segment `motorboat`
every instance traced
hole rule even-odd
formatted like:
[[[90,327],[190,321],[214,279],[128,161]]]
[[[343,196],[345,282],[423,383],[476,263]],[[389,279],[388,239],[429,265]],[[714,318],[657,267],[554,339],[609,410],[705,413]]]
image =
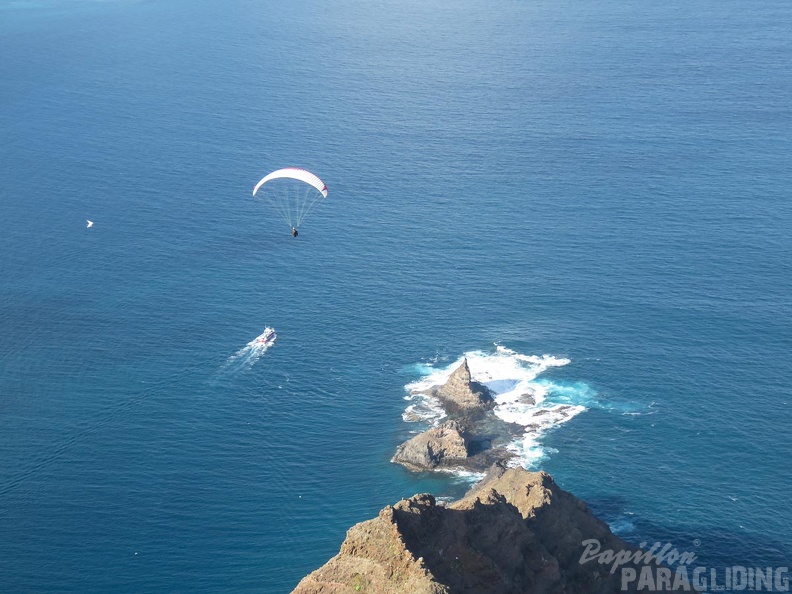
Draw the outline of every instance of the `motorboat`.
[[[265,346],[270,345],[274,342],[277,337],[274,329],[270,327],[266,327],[263,333],[261,334],[248,344],[251,346]]]

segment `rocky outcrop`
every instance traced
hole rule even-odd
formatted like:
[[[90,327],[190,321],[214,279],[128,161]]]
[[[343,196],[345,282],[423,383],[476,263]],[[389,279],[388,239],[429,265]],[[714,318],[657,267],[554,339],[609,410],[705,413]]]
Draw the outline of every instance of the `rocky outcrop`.
[[[418,435],[400,445],[391,461],[417,472],[442,468],[463,468],[481,473],[497,462],[502,462],[515,455],[501,447],[493,447],[489,435],[472,433],[467,426],[457,421],[447,421],[442,424]]]
[[[470,371],[466,358],[462,364],[453,372],[445,384],[430,389],[429,393],[440,399],[444,407],[449,414],[469,415],[492,408],[495,404],[490,390],[482,384],[472,380]]]
[[[469,438],[465,427],[458,422],[451,420],[414,437],[400,446],[392,460],[414,470],[433,469],[442,464],[452,464],[465,460],[469,454]]]
[[[605,523],[596,518],[582,501],[560,489],[546,473],[495,467],[486,478],[462,499],[448,506],[440,505],[431,494],[418,495],[384,508],[376,518],[356,525],[350,529],[338,555],[302,580],[294,591],[298,594],[363,592],[402,594],[601,594],[635,590],[622,590],[620,570],[610,574],[610,566],[592,561],[581,563],[585,539],[597,539],[603,550],[632,551],[637,550],[612,534]]]
[[[463,467],[468,470],[482,472],[494,463],[506,461],[514,455],[502,447],[511,431],[509,424],[488,413],[495,405],[492,393],[486,386],[472,379],[466,358],[443,385],[435,386],[426,391],[418,392],[439,399],[447,416],[446,422],[411,439],[400,446],[392,460],[414,471],[433,470],[443,466]]]
[[[417,472],[442,468],[461,468],[478,472],[484,472],[495,463],[507,461],[515,455],[502,447],[493,447],[488,435],[475,434],[459,421],[449,420],[414,437],[398,447],[392,461]]]

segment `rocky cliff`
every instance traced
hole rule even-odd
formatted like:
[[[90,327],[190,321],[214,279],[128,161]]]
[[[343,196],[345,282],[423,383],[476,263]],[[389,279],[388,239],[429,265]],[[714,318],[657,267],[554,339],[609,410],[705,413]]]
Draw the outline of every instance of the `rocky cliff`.
[[[596,518],[582,501],[559,488],[547,474],[495,466],[485,478],[462,499],[448,506],[439,504],[431,494],[418,495],[384,508],[376,518],[356,525],[350,529],[338,555],[302,580],[294,591],[298,594],[320,593],[439,594],[602,594],[636,590],[622,589],[620,570],[610,574],[610,566],[592,561],[581,563],[585,539],[596,539],[603,550],[631,551],[635,549],[612,534],[605,523]]]

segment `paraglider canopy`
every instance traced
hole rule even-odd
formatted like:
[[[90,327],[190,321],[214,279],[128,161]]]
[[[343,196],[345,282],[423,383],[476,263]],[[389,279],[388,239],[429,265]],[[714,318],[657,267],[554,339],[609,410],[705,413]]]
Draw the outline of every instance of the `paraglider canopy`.
[[[253,195],[272,205],[292,229],[295,230],[318,200],[328,197],[328,190],[326,184],[316,175],[304,169],[292,167],[277,170],[267,175],[256,184],[253,190]]]
[[[299,168],[285,168],[272,172],[260,180],[254,188],[253,195],[255,196],[258,190],[267,182],[275,179],[286,178],[295,179],[309,184],[322,194],[323,199],[327,197],[328,193],[327,187],[319,177],[309,171]]]

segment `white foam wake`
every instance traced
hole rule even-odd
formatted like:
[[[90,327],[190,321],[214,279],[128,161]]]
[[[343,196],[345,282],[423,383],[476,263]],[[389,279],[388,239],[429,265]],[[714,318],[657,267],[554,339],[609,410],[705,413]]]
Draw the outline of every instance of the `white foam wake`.
[[[231,371],[251,367],[273,346],[277,338],[273,328],[267,327],[261,335],[248,343],[234,354],[229,357],[223,366],[222,370]]]
[[[565,358],[548,355],[525,355],[497,344],[494,352],[474,351],[466,353],[447,367],[437,368],[430,365],[422,366],[425,376],[404,386],[407,394],[404,398],[410,402],[403,414],[403,420],[410,422],[423,422],[433,426],[438,424],[444,416],[444,412],[437,399],[419,392],[444,383],[466,357],[471,373],[472,379],[486,385],[495,395],[496,406],[494,412],[501,420],[524,426],[524,435],[508,446],[517,454],[521,464],[527,468],[534,468],[550,451],[540,443],[546,432],[566,422],[587,409],[586,404],[593,402],[593,391],[585,383],[563,384],[537,378],[548,369],[568,365],[571,361]]]

